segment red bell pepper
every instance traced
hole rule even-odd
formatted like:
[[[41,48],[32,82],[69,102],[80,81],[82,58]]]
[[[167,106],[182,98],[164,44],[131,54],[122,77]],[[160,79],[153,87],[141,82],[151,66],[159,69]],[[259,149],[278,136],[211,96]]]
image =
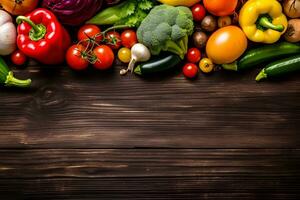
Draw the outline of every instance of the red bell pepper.
[[[54,14],[50,11],[42,8],[38,8],[26,16],[21,16],[17,17],[18,29],[18,33],[17,42],[18,48],[28,56],[33,58],[44,64],[58,64],[63,62],[65,58],[65,54],[67,50],[71,43],[70,37],[68,33],[64,28],[58,21]]]

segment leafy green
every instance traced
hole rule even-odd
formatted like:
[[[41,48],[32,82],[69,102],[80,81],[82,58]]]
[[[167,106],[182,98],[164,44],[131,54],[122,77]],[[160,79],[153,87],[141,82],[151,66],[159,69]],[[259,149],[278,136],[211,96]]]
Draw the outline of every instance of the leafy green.
[[[138,27],[142,21],[147,15],[150,11],[153,8],[154,4],[153,0],[127,0],[122,3],[118,5],[111,7],[108,8],[102,11],[85,23],[91,24],[102,25],[111,25],[121,27],[119,26]]]
[[[120,15],[123,18],[125,18],[129,16],[133,15],[136,9],[136,6],[134,2],[130,1],[127,2],[129,3],[123,4],[125,5],[121,8]]]
[[[152,1],[142,0],[138,5],[139,9],[146,11],[148,11],[152,9],[153,7],[153,2]]]

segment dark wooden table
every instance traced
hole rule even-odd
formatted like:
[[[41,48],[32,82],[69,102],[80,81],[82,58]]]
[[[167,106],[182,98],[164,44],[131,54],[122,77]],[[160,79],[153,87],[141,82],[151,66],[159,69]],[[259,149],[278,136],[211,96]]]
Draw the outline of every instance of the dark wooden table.
[[[81,74],[73,73],[65,67],[54,69],[36,66],[32,66],[24,70],[16,70],[18,77],[33,77],[33,87],[29,89],[14,89],[0,88],[0,200],[8,200],[83,199],[237,199],[299,199],[300,183],[300,74],[278,81],[256,84],[253,80],[258,71],[253,71],[243,74],[237,74],[221,71],[209,76],[200,75],[197,81],[189,81],[176,73],[167,76],[144,79],[131,75],[123,77],[118,76],[119,66],[112,71],[106,73],[91,71]]]

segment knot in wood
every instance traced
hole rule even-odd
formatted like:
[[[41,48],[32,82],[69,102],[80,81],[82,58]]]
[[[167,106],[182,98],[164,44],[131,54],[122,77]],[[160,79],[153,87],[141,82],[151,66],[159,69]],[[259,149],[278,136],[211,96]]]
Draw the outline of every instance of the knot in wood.
[[[55,109],[63,107],[66,105],[65,93],[60,88],[53,86],[48,86],[41,88],[37,93],[35,100],[36,104],[39,109]]]

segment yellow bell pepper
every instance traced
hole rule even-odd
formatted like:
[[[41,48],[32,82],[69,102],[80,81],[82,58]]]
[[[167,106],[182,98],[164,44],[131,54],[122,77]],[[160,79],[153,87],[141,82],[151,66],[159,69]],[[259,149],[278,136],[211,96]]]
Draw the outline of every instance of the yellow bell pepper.
[[[244,5],[241,10],[239,16],[239,23],[249,40],[256,42],[267,43],[269,44],[277,42],[280,38],[282,34],[286,31],[288,24],[286,16],[283,13],[281,4],[276,0],[249,0]]]
[[[194,5],[199,2],[201,1],[199,0],[157,0],[160,2],[164,4],[175,6],[185,6],[190,7]]]

